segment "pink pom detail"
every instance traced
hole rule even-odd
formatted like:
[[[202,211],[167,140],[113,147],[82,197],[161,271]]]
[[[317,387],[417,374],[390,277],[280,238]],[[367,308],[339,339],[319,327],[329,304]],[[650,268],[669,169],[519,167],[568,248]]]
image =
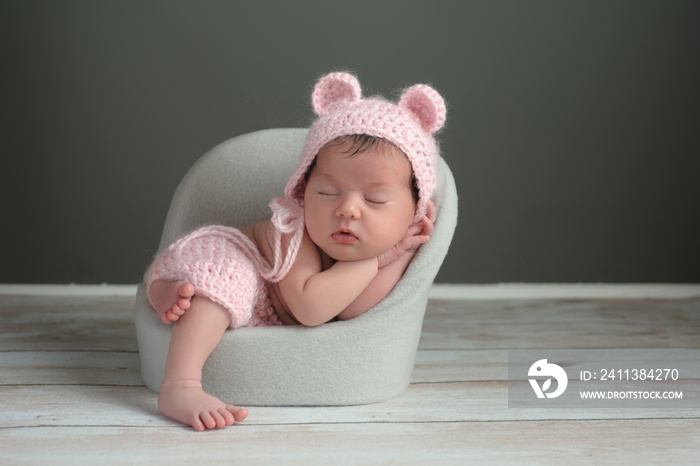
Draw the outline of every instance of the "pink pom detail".
[[[325,75],[316,85],[312,95],[312,105],[315,112],[319,116],[327,114],[335,103],[343,101],[353,101],[361,99],[361,88],[357,78],[350,74],[342,72],[338,72]]]
[[[444,124],[446,117],[446,109],[444,101],[437,91],[429,86],[423,84],[419,84],[411,87],[403,93],[399,102],[399,106],[408,110],[417,117],[424,131],[431,133],[438,131]]]

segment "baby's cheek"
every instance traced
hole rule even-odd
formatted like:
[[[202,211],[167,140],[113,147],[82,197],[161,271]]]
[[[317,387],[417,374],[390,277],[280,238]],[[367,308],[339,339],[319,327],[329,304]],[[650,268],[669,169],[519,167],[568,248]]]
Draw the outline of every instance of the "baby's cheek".
[[[382,241],[384,246],[388,249],[392,247],[402,240],[405,236],[407,231],[407,226],[400,222],[397,222],[392,225],[387,225],[384,231]]]

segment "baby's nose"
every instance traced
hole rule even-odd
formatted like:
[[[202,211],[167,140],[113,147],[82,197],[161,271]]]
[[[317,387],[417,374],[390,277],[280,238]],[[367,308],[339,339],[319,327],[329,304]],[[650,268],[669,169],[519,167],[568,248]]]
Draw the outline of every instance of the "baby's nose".
[[[358,218],[360,214],[360,209],[357,203],[357,200],[350,196],[344,196],[341,200],[337,210],[337,215],[341,217],[354,218]]]

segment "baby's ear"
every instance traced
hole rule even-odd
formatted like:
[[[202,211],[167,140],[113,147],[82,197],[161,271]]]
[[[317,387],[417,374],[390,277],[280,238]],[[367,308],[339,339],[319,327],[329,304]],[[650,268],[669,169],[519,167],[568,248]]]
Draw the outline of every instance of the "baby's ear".
[[[356,77],[350,74],[342,72],[337,72],[326,75],[318,81],[312,94],[312,103],[315,113],[319,116],[325,115],[335,103],[343,101],[355,101],[361,99],[361,87]]]
[[[432,133],[438,131],[444,124],[446,117],[446,107],[443,99],[438,92],[429,86],[422,84],[417,84],[407,89],[402,95],[398,105],[408,110],[416,116],[425,132]]]

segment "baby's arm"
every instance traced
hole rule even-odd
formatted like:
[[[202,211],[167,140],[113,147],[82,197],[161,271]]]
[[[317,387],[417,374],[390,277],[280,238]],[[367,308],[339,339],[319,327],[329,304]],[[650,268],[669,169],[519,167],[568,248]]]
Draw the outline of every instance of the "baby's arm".
[[[380,269],[375,277],[356,299],[340,312],[336,317],[340,320],[349,320],[362,314],[380,302],[395,286],[403,275],[416,252],[408,252],[396,260],[384,267]]]
[[[336,316],[359,296],[377,275],[379,263],[376,257],[350,262],[337,262],[326,270],[322,270],[322,262],[320,254],[316,246],[305,233],[295,264],[285,278],[279,282],[279,288],[290,311],[296,320],[303,325],[314,326],[327,322]]]

